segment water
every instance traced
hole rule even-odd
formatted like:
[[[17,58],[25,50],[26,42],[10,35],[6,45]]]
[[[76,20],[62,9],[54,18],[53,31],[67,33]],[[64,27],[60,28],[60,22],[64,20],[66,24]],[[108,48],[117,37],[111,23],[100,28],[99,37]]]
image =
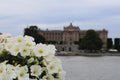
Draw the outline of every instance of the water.
[[[66,75],[66,80],[120,80],[120,57],[115,56],[111,56],[97,57],[91,57],[75,56],[61,56],[63,57],[59,57],[62,61],[64,70],[67,72]]]

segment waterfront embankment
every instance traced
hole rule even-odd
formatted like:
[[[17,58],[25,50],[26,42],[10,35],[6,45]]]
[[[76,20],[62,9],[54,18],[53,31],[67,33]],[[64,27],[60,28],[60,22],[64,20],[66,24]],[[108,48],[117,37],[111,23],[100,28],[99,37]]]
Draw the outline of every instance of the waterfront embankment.
[[[120,53],[116,52],[118,53],[108,53],[110,52],[102,53],[90,53],[78,52],[57,52],[56,55],[61,56],[120,56]]]

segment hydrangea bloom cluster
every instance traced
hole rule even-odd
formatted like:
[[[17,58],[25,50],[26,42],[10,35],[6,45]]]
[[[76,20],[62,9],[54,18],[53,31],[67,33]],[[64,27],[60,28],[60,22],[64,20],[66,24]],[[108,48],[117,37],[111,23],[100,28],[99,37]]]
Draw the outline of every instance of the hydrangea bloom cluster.
[[[65,72],[63,70],[61,63],[61,61],[57,58],[55,56],[56,49],[54,45],[48,45],[40,43],[41,44],[35,44],[34,40],[35,39],[29,36],[16,36],[18,37],[13,37],[2,39],[0,39],[1,43],[0,44],[0,80],[65,80],[64,76]]]

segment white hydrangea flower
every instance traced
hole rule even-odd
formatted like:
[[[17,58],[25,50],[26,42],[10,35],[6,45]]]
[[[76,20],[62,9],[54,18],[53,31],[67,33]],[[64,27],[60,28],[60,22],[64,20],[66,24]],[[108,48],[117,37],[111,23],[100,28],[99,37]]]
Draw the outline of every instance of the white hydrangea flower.
[[[51,75],[49,74],[45,76],[44,75],[43,80],[54,80],[54,77]]]
[[[27,70],[26,66],[22,67],[19,67],[19,69],[17,71],[18,80],[29,80],[28,68]]]
[[[4,46],[7,51],[11,51],[12,47],[13,47],[13,43],[8,43],[4,44]]]
[[[61,60],[55,57],[54,57],[53,61],[55,64],[62,65]]]
[[[52,62],[47,66],[48,73],[50,74],[57,73],[59,68],[59,65]]]
[[[55,46],[53,45],[48,45],[47,47],[49,54],[55,54],[56,50]]]
[[[30,58],[27,62],[28,64],[33,62],[34,60],[34,58]]]
[[[7,37],[6,43],[15,43],[15,39],[12,37],[8,38]]]
[[[4,74],[6,73],[6,62],[2,62],[4,63],[0,63],[0,77]]]
[[[18,36],[14,38],[16,43],[23,44],[24,44],[25,41],[23,36]]]
[[[30,42],[26,41],[24,44],[24,46],[30,49],[33,49],[35,45],[35,42],[31,42],[30,40]]]
[[[25,35],[24,38],[27,42],[28,41],[33,42],[34,40],[34,38],[30,36]]]
[[[0,43],[0,53],[1,55],[4,47],[2,43]]]
[[[1,35],[0,36],[0,43],[5,43],[7,39],[9,36],[9,34],[3,34]]]
[[[4,74],[0,77],[0,80],[13,80],[14,78],[13,79],[9,77],[11,76]]]
[[[43,61],[46,66],[47,66],[54,61],[54,58],[55,56],[51,54],[51,55],[44,56],[44,61]]]
[[[0,35],[0,43],[3,43],[5,38],[3,35]]]
[[[37,65],[33,65],[30,67],[31,71],[31,75],[34,76],[39,77],[37,76],[41,75],[42,70],[41,66]]]
[[[53,61],[53,60],[55,56],[53,54],[49,54],[49,55],[44,56],[44,59],[47,61]]]
[[[64,71],[58,73],[58,78],[61,80],[65,80],[65,78],[66,72]]]
[[[34,42],[34,38],[29,36],[24,36],[25,42],[24,46],[27,47],[31,49],[33,49],[33,47],[34,47],[36,43]]]
[[[28,68],[27,65],[26,65],[22,67],[25,72],[27,73],[28,72]]]
[[[53,55],[49,55],[44,57],[45,61],[44,59],[44,64],[47,66],[52,63],[57,64],[55,65],[63,66],[61,64],[61,60],[57,58]]]
[[[22,47],[22,46],[14,44],[12,48],[11,48],[9,52],[11,53],[11,55],[17,56],[20,51],[21,51]]]
[[[35,56],[39,57],[48,55],[48,53],[47,46],[44,44],[40,44],[42,43],[38,44],[34,47],[33,51],[35,55]]]
[[[30,54],[30,49],[26,47],[23,47],[21,51],[20,50],[20,55],[24,57],[31,55]]]
[[[6,73],[4,73],[8,76],[9,76],[10,79],[15,79],[17,77],[16,73],[14,69],[14,67],[15,66],[11,65],[8,64],[6,69]]]

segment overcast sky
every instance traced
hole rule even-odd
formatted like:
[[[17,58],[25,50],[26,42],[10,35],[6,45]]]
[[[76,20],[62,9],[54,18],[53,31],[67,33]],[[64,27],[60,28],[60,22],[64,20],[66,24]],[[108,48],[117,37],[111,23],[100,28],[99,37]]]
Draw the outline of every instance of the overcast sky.
[[[59,29],[63,30],[63,27],[69,25],[70,21],[71,22],[76,26],[79,26],[81,30],[93,29],[100,30],[105,29],[109,31],[108,36],[113,38],[116,37],[120,37],[120,0],[0,0],[0,32],[4,33],[8,33],[13,35],[14,36],[19,35],[23,35],[24,28],[31,25],[36,25],[40,28],[45,30],[47,28],[51,30],[54,29],[56,30]]]

